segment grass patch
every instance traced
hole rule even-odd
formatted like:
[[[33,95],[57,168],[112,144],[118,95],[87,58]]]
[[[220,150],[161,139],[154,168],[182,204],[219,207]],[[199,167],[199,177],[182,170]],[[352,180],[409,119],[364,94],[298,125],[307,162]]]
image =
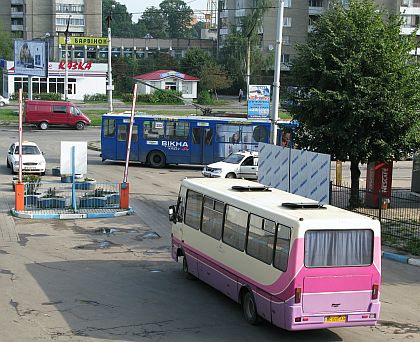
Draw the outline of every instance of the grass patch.
[[[0,109],[0,121],[7,122],[18,122],[19,120],[17,113],[17,110],[13,109]]]

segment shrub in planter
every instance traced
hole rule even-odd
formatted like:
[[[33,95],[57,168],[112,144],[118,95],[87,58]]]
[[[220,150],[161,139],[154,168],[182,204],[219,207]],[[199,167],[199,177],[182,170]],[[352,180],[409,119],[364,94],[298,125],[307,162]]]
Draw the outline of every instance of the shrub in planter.
[[[117,193],[105,190],[102,188],[96,188],[92,193],[87,193],[79,199],[79,208],[99,208],[108,207],[114,205],[119,204],[119,194]]]
[[[56,189],[54,188],[49,188],[46,194],[43,195],[38,198],[37,203],[37,207],[46,209],[53,208],[65,208],[66,200],[67,199],[63,197],[56,194]]]
[[[81,179],[76,181],[75,186],[76,189],[83,190],[94,190],[96,187],[96,181],[95,179],[86,177],[87,178]]]

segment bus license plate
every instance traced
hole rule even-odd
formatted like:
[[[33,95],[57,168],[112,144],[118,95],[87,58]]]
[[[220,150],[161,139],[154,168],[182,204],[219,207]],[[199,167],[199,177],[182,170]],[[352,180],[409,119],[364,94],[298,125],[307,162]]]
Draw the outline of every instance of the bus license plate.
[[[347,318],[347,316],[343,315],[341,316],[331,316],[325,317],[325,319],[324,321],[328,323],[339,322],[346,322]]]

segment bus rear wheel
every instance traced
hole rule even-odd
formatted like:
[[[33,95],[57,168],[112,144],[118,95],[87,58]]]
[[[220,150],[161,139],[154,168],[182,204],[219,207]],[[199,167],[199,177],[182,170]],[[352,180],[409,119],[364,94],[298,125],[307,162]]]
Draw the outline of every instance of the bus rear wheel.
[[[166,162],[165,157],[163,153],[159,151],[152,151],[149,155],[148,160],[149,164],[154,168],[161,168],[165,166]]]
[[[186,278],[187,279],[191,280],[194,279],[194,276],[189,272],[188,267],[186,256],[184,254],[183,259],[183,271]]]
[[[257,313],[256,305],[255,300],[251,292],[250,291],[246,291],[242,299],[242,304],[243,314],[246,321],[252,325],[257,325],[260,321],[260,319]]]

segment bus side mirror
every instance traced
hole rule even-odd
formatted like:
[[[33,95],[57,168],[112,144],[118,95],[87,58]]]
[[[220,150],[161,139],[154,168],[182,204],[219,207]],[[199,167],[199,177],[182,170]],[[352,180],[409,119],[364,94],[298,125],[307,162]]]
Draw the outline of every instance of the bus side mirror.
[[[174,222],[172,223],[176,223],[177,222],[175,212],[175,205],[171,205],[169,208],[169,221]]]

